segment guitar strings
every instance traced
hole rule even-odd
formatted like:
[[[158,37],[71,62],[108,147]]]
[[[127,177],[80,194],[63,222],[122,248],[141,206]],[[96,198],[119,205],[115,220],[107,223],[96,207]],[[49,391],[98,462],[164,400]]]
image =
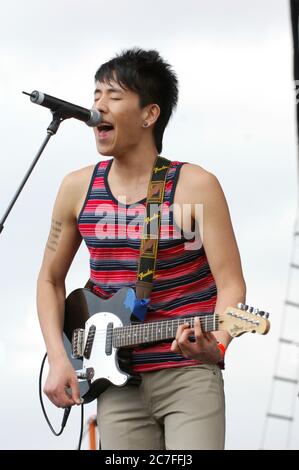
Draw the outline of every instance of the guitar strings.
[[[161,328],[165,328],[165,326],[169,328],[169,324],[173,324],[171,326],[175,327],[176,328],[181,325],[183,325],[189,323],[189,325],[193,328],[195,325],[192,326],[192,320],[190,321],[186,321],[189,319],[182,320],[178,320],[172,319],[174,320],[167,320],[152,322],[142,323],[132,323],[128,325],[122,325],[114,328],[114,330],[117,328],[122,328],[120,329],[127,328],[131,329],[136,328],[145,329],[146,326],[154,328],[154,327],[158,327],[162,324]],[[205,321],[201,321],[201,325],[202,327],[206,325],[207,323],[210,327],[210,325],[214,325],[216,323],[214,322],[218,320],[218,317],[214,316],[216,317],[204,319],[206,320]],[[104,330],[96,330],[99,331],[107,331],[107,329],[102,329]]]
[[[194,317],[189,318],[174,320],[169,320],[145,323],[138,323],[122,326],[117,326],[112,330],[107,333],[107,329],[97,329],[93,343],[98,341],[102,341],[104,337],[111,340],[114,335],[114,339],[119,340],[124,340],[131,336],[141,336],[150,334],[155,335],[162,333],[162,335],[166,334],[168,329],[170,329],[170,323],[172,328],[176,328],[181,325],[189,323],[190,328],[194,329],[194,325],[192,326],[193,321]],[[215,331],[212,329],[215,325],[215,323],[218,319],[220,315],[216,315],[212,317],[214,318],[205,317],[204,321],[205,322],[201,321],[202,327],[208,327],[208,330],[204,328],[204,332],[209,331]],[[163,324],[160,330],[154,331],[153,330],[160,326],[159,323],[164,323]],[[117,329],[120,329],[121,332],[117,336]],[[145,325],[148,326],[148,329],[145,328]],[[172,323],[179,323],[176,325]],[[167,337],[163,339],[170,339]],[[176,336],[171,336],[171,338]]]

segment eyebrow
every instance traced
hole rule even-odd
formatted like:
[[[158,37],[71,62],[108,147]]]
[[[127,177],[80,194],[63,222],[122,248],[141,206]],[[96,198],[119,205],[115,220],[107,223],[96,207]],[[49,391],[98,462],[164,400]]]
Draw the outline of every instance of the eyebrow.
[[[120,88],[110,87],[106,89],[108,90],[107,91],[111,93],[112,92],[117,92],[122,93],[122,89]],[[96,88],[94,92],[94,94],[101,93],[102,93],[102,90],[101,90],[97,88]]]

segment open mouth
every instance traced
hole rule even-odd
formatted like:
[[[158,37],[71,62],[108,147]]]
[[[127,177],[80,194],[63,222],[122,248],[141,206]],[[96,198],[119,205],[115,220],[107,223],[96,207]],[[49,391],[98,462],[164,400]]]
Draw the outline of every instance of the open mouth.
[[[104,122],[97,126],[97,127],[100,138],[104,138],[108,136],[110,132],[114,129],[113,125],[109,123]]]

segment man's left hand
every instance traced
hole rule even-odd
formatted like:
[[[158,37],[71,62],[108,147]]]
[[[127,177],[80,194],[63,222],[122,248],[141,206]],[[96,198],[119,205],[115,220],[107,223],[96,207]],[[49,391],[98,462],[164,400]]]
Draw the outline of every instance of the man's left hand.
[[[186,323],[179,326],[176,335],[176,337],[172,344],[171,349],[172,352],[180,354],[185,358],[198,360],[203,363],[216,364],[222,359],[222,356],[217,343],[216,337],[211,332],[203,331],[202,330],[199,318],[195,316],[194,321],[194,328],[190,328],[190,324]],[[189,339],[190,336],[194,336],[195,340],[194,342]]]

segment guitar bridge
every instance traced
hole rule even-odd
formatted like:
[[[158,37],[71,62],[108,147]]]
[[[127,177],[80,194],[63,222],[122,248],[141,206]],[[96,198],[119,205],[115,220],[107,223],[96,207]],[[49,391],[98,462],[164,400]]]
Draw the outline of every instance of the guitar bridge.
[[[78,328],[73,331],[72,338],[72,356],[74,359],[78,359],[83,357],[84,349],[84,334],[85,330],[84,329]]]

